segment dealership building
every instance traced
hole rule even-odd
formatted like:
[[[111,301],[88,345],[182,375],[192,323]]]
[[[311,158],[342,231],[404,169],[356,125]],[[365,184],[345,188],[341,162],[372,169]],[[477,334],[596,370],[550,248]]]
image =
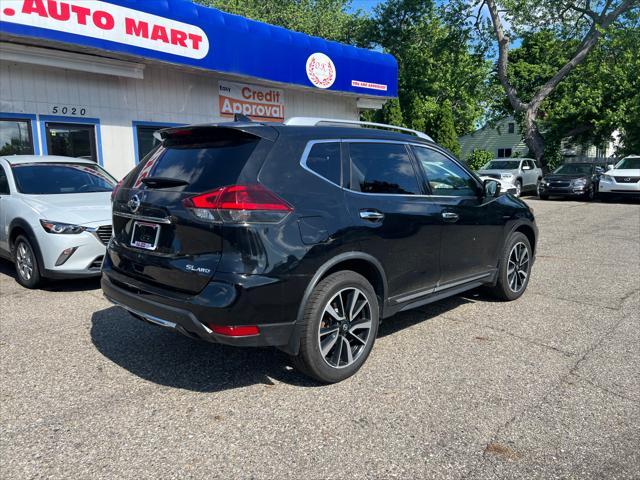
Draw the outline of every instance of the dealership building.
[[[1,0],[0,5],[0,154],[66,155],[93,159],[119,178],[129,171],[154,145],[153,131],[164,127],[231,120],[236,112],[258,121],[281,122],[295,115],[357,120],[362,110],[380,108],[386,100],[397,96],[397,63],[392,56],[321,39],[229,14],[184,0]]]

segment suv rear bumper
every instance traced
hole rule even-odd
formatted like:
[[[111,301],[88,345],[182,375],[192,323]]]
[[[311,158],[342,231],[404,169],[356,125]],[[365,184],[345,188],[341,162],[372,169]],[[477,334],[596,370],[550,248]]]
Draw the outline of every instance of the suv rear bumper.
[[[184,335],[213,343],[251,347],[269,346],[282,347],[287,345],[295,327],[295,321],[279,323],[263,323],[255,318],[248,319],[244,316],[236,318],[234,322],[219,322],[220,318],[233,317],[233,313],[241,302],[237,301],[227,309],[213,306],[203,307],[202,304],[211,303],[212,299],[192,297],[190,301],[181,301],[148,292],[136,291],[136,287],[130,286],[113,279],[113,273],[103,272],[101,284],[105,297],[114,304],[122,307],[138,319],[176,331]],[[235,337],[214,333],[208,325],[246,325],[257,326],[259,330],[258,335]]]

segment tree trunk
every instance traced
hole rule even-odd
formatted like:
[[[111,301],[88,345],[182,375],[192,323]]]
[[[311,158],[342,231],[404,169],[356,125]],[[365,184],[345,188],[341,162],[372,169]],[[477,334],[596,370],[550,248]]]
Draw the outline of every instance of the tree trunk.
[[[544,155],[544,139],[539,130],[536,122],[537,112],[531,109],[527,109],[525,113],[525,143],[529,149],[531,155],[533,155],[536,160],[541,163],[543,169],[546,169],[547,165]]]

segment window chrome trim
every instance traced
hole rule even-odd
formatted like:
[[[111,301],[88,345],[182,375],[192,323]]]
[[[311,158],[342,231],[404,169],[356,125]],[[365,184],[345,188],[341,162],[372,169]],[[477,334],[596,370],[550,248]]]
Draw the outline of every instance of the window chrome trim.
[[[149,216],[136,215],[123,212],[114,211],[112,215],[125,218],[132,219],[140,221],[144,221],[163,224],[172,224],[171,220],[168,218],[151,217]]]
[[[308,141],[301,157],[300,164],[306,171],[343,190],[353,194],[372,196],[390,197],[391,196],[399,197],[431,199],[444,198],[444,199],[459,198],[478,198],[474,195],[456,196],[425,194],[412,194],[380,193],[359,192],[337,184],[319,174],[308,167],[306,163],[307,159],[312,147],[316,144],[325,143],[376,143],[399,144],[407,146],[413,146],[431,149],[444,155],[449,158],[473,178],[475,177],[463,166],[455,159],[445,154],[447,153],[434,148],[431,144],[399,140],[361,138],[351,138],[339,139],[334,138],[330,139],[320,139]],[[346,160],[350,161],[350,157]]]

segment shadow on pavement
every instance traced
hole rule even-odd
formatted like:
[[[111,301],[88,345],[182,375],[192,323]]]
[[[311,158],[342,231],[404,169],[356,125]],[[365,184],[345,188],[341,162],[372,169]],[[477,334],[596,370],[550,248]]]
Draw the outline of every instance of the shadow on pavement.
[[[285,354],[273,348],[236,348],[193,340],[171,331],[145,323],[131,316],[121,308],[113,307],[92,314],[91,338],[98,351],[118,365],[143,379],[166,386],[201,392],[217,392],[256,384],[273,385],[272,378],[284,383],[305,387],[313,387],[322,385],[293,370]]]
[[[193,340],[171,331],[145,323],[131,316],[121,308],[111,307],[92,314],[91,338],[94,345],[103,355],[121,367],[146,380],[166,386],[201,392],[215,392],[257,384],[273,385],[272,378],[287,384],[303,387],[317,387],[321,385],[293,369],[287,355],[274,348],[237,348]],[[400,313],[384,321],[380,326],[379,337],[383,337],[425,321],[469,301],[462,297],[454,297],[419,309]]]

